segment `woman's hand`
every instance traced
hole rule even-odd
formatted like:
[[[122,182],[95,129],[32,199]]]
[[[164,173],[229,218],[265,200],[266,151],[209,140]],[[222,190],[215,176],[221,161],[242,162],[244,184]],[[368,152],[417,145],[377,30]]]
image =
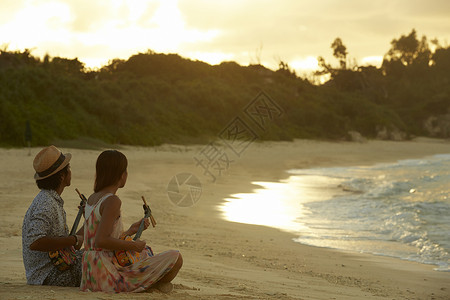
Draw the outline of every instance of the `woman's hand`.
[[[146,245],[146,242],[144,241],[142,241],[138,239],[132,242],[134,244],[135,248],[134,252],[135,251],[138,252],[142,252],[144,249]]]
[[[133,223],[130,227],[126,232],[126,235],[131,236],[137,233],[138,230],[142,219],[137,222]],[[148,218],[145,218],[144,223],[144,230],[148,228],[150,224],[150,222]]]
[[[81,235],[75,235],[75,236],[77,239],[76,245],[73,247],[77,250],[79,250],[81,247],[83,243],[83,236]]]

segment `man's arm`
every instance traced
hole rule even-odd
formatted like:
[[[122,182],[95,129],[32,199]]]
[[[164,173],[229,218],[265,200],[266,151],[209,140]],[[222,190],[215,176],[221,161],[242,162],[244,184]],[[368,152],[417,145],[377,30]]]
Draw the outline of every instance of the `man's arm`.
[[[59,250],[64,248],[68,248],[71,246],[75,246],[75,245],[77,241],[77,237],[75,236],[59,237],[53,237],[45,236],[40,238],[35,241],[30,245],[30,249],[36,251],[41,251],[45,252]]]
[[[53,217],[57,213],[52,213],[50,209],[53,209],[50,204],[45,205],[45,203],[41,205],[39,210],[35,211],[31,218],[30,218],[27,231],[23,233],[27,235],[31,240],[34,240],[29,247],[30,250],[46,252],[58,250],[75,246],[78,239],[76,236],[53,236],[48,234],[52,231],[51,230],[56,224],[52,223],[51,221]],[[81,245],[82,237],[80,237],[80,247]]]
[[[30,245],[30,249],[36,251],[41,251],[45,252],[57,250],[65,248],[69,248],[70,246],[74,246],[78,250],[80,249],[83,243],[84,235],[84,226],[82,226],[74,236],[60,237],[49,237],[47,236],[39,238]]]

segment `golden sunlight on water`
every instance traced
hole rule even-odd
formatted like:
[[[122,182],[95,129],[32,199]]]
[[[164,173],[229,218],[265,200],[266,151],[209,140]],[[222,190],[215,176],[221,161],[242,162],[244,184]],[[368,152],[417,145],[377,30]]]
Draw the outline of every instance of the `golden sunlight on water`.
[[[302,223],[302,219],[308,212],[302,204],[312,201],[321,201],[326,200],[343,192],[338,187],[340,180],[322,176],[304,176],[292,176],[287,179],[277,183],[271,182],[253,182],[253,184],[260,186],[251,193],[243,193],[231,195],[231,197],[224,199],[226,201],[218,207],[224,218],[229,221],[249,224],[262,225],[273,227],[288,231],[309,231]]]

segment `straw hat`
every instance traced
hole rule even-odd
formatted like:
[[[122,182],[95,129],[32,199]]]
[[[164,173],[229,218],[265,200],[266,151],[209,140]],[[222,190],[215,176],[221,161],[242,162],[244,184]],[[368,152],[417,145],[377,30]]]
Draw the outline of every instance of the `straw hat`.
[[[33,166],[36,172],[34,176],[34,180],[39,180],[47,178],[55,174],[61,170],[68,165],[72,156],[70,153],[63,154],[59,149],[52,145],[41,150],[36,156],[33,162]]]

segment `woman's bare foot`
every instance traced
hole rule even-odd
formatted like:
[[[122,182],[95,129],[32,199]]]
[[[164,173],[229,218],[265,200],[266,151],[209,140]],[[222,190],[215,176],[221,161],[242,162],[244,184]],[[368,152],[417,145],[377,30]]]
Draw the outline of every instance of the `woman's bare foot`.
[[[168,293],[172,292],[174,288],[172,283],[170,282],[166,283],[160,283],[156,285],[156,289],[163,293]]]

